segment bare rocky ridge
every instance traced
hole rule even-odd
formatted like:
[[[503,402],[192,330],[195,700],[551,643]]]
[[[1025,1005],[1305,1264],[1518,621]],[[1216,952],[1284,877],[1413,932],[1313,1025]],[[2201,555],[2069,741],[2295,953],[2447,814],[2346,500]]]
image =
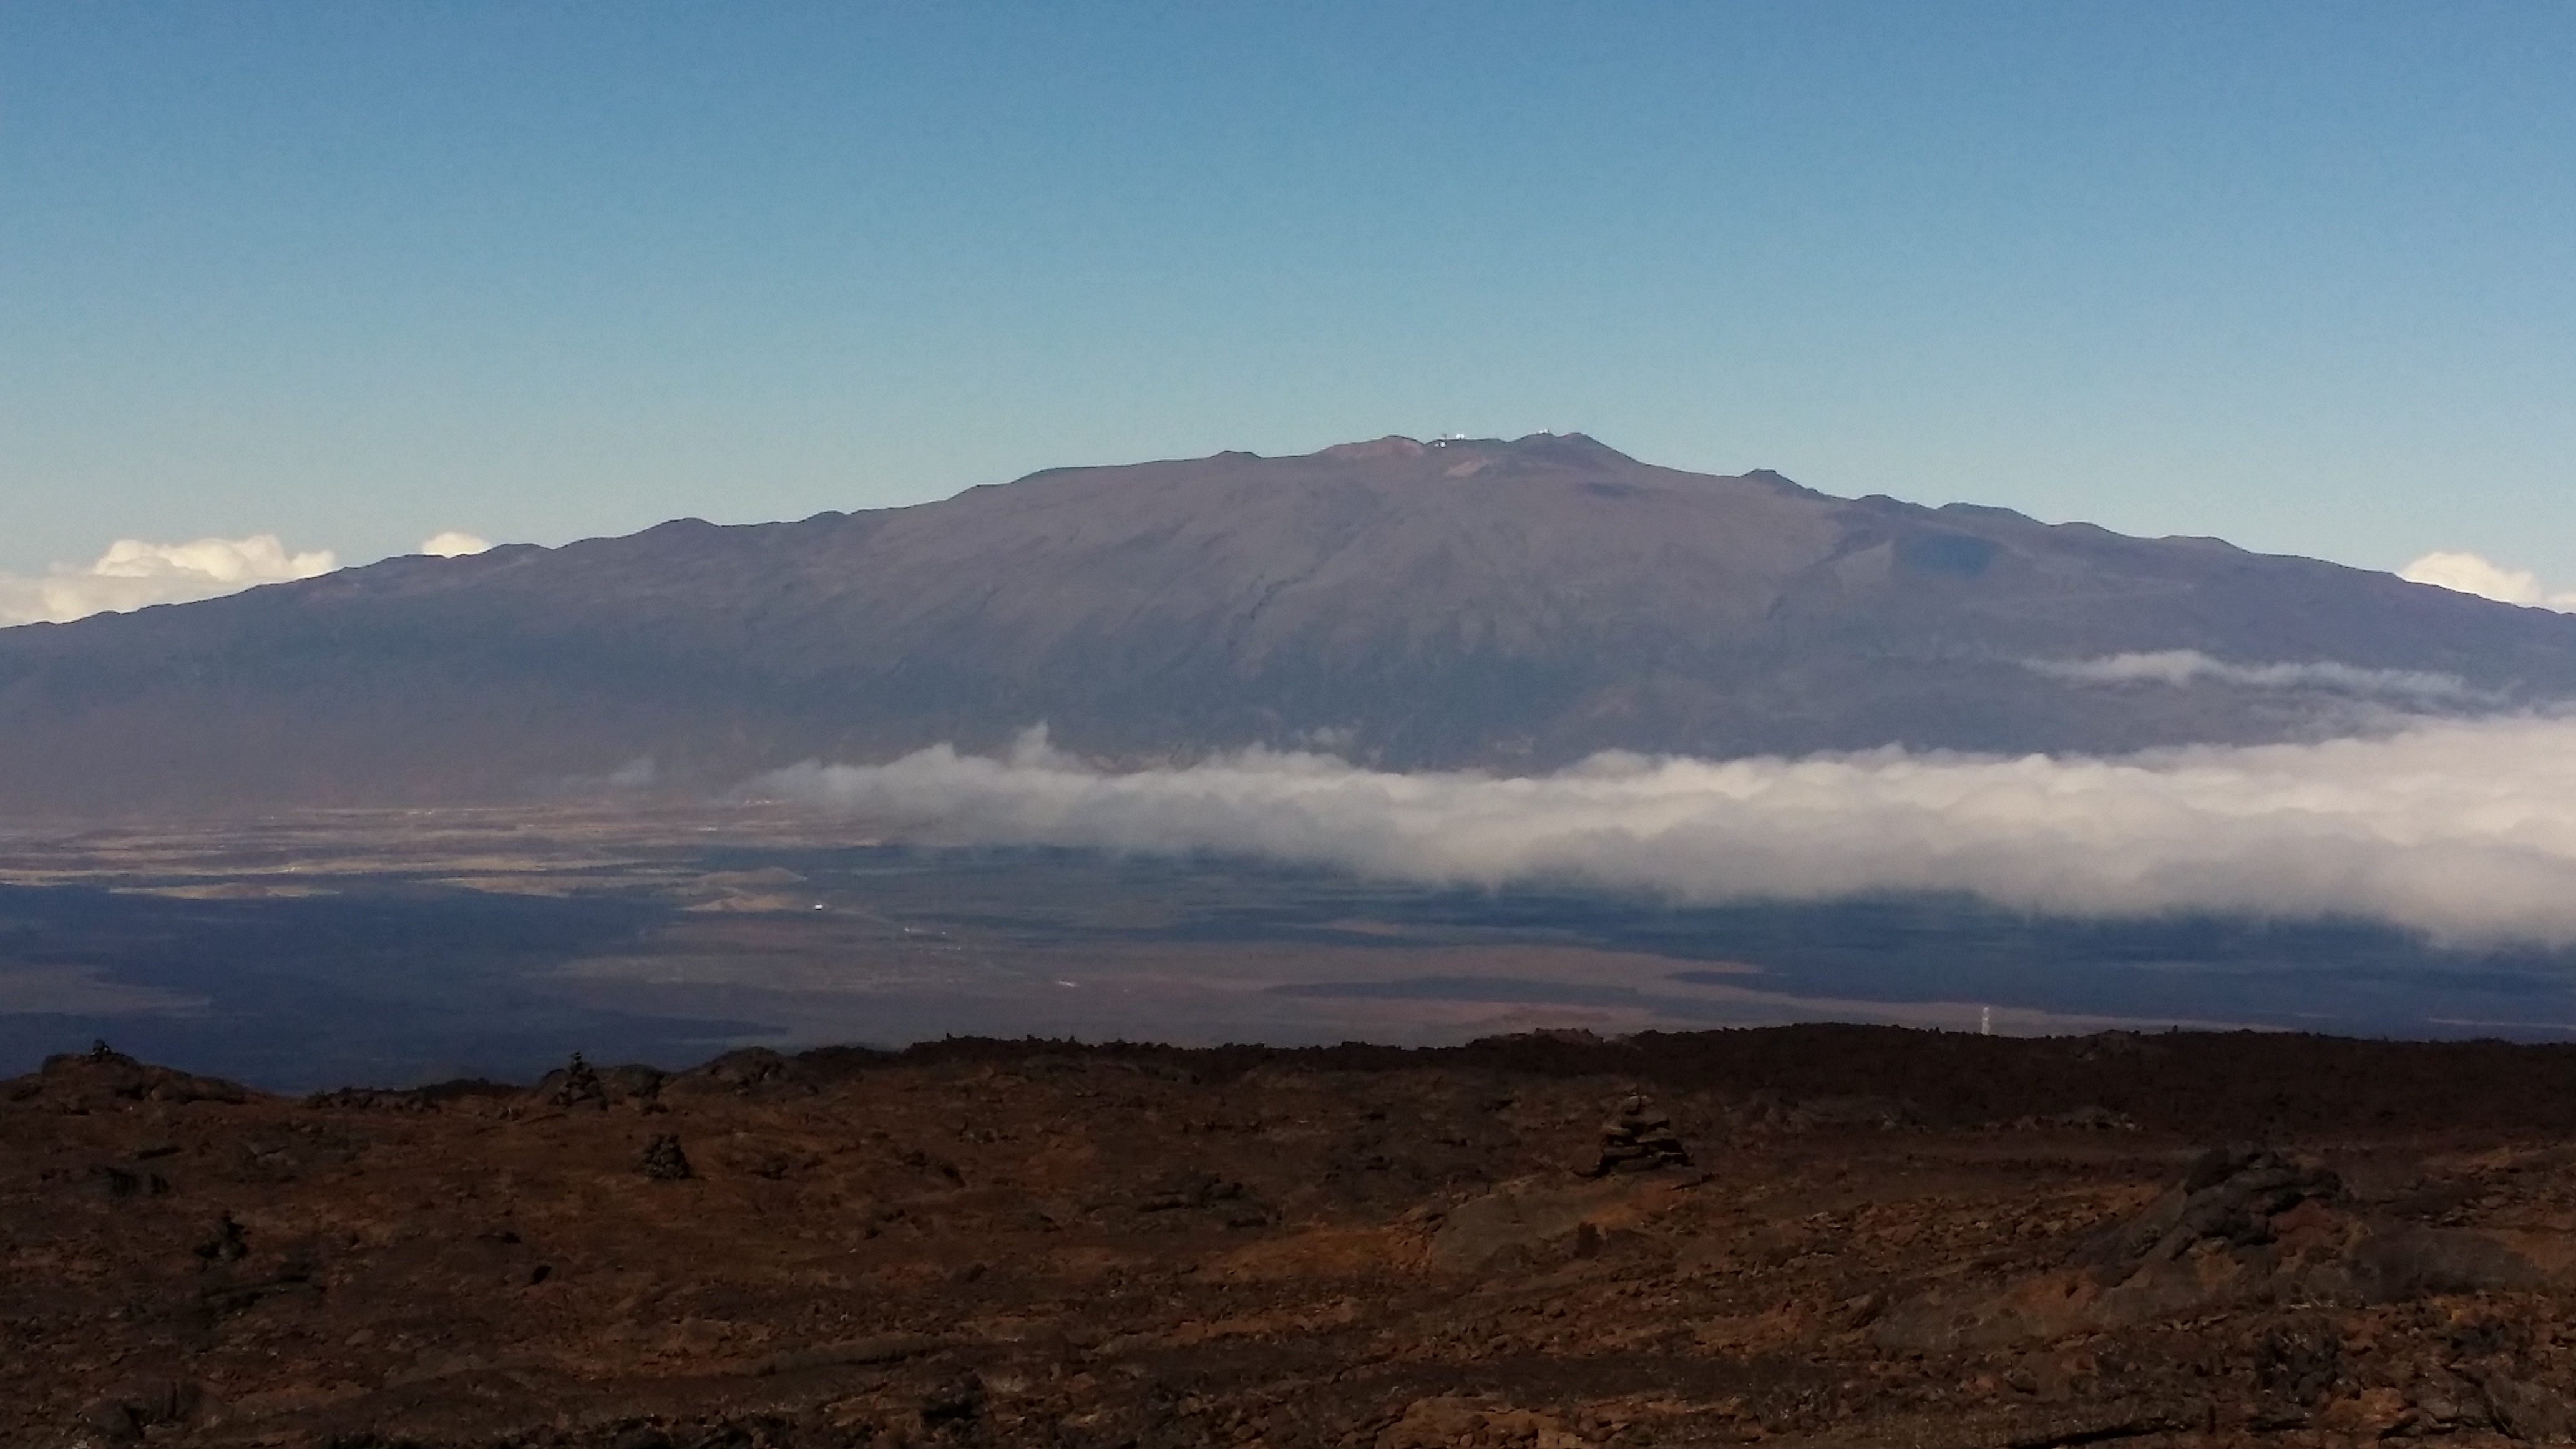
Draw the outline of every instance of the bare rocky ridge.
[[[687,1073],[573,1063],[531,1088],[485,1083],[282,1099],[95,1050],[0,1084],[0,1443],[725,1448],[759,1445],[1347,1446],[1792,1444],[1821,1446],[2522,1444],[2575,1439],[2576,1053],[2555,1048],[2174,1034],[2019,1040],[1874,1028],[1811,1027],[1611,1040],[1544,1034],[1447,1049],[1205,1050],[953,1041],[900,1052],[733,1053]]]
[[[875,760],[943,741],[989,750],[1042,720],[1061,746],[1113,762],[1165,761],[1251,745],[1325,745],[1379,765],[1546,769],[1607,747],[1723,756],[1899,745],[1969,749],[2111,751],[2186,741],[2282,739],[2355,725],[2389,702],[2330,682],[2083,685],[2027,667],[2141,651],[2196,650],[2236,664],[2317,663],[2450,676],[2460,687],[2410,703],[2471,710],[2576,694],[2576,621],[2309,560],[2252,555],[2208,539],[2141,540],[1986,508],[1827,498],[1767,472],[1720,478],[1647,465],[1579,435],[1429,444],[1394,437],[1290,458],[1212,458],[1047,472],[929,505],[742,528],[679,521],[630,537],[453,559],[407,558],[213,601],[0,633],[0,810],[68,815],[316,804],[490,802],[644,785],[702,793],[799,760]]]

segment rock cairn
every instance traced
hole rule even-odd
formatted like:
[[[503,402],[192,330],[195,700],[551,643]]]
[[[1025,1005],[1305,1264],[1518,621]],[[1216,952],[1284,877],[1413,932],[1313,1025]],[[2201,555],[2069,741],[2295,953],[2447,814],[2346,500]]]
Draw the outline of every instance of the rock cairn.
[[[693,1176],[693,1170],[676,1135],[661,1134],[653,1137],[641,1155],[637,1170],[643,1175],[656,1180],[684,1180]]]
[[[609,1096],[598,1074],[580,1052],[574,1052],[567,1067],[549,1075],[545,1083],[547,1100],[553,1105],[564,1108],[587,1107],[606,1108]]]
[[[1602,1146],[1595,1166],[1585,1175],[1590,1177],[1690,1165],[1689,1154],[1671,1128],[1669,1115],[1658,1110],[1644,1096],[1631,1096],[1621,1106],[1617,1114],[1602,1126]]]

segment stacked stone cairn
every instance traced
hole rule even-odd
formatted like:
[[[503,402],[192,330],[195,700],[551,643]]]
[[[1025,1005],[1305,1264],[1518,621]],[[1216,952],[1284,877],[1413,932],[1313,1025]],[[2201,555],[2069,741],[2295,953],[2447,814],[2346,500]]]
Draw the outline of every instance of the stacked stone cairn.
[[[541,1087],[551,1105],[568,1109],[584,1107],[605,1109],[608,1104],[607,1092],[598,1074],[580,1052],[574,1052],[567,1067],[548,1074]]]
[[[1658,1110],[1644,1096],[1630,1096],[1602,1129],[1602,1144],[1596,1165],[1584,1176],[1595,1177],[1690,1165],[1690,1156],[1672,1130],[1669,1115]]]
[[[685,1180],[693,1177],[693,1169],[676,1136],[664,1134],[654,1136],[644,1150],[636,1168],[642,1175],[655,1180]]]

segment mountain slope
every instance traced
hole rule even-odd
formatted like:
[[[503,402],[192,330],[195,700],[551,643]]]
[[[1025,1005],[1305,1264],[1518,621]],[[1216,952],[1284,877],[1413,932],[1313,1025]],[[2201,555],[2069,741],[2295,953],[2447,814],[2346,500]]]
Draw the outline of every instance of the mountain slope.
[[[1550,767],[1605,747],[1720,755],[1880,746],[2107,751],[2185,741],[2287,738],[2348,724],[2374,706],[2369,674],[2087,683],[2030,665],[2184,649],[2240,664],[2319,663],[2450,677],[2387,683],[2408,701],[2469,709],[2576,693],[2576,621],[2309,560],[2252,555],[2210,539],[2140,540],[1990,509],[1827,498],[1768,473],[1716,478],[1645,465],[1580,435],[1510,441],[1379,440],[1292,458],[1215,458],[1051,472],[916,507],[726,529],[691,520],[552,550],[518,546],[463,559],[406,558],[214,601],[0,631],[0,810],[47,813],[513,799],[622,779],[702,791],[796,760],[878,758],[943,740],[985,749],[1042,720],[1065,747],[1126,762],[1316,740],[1390,766]]]

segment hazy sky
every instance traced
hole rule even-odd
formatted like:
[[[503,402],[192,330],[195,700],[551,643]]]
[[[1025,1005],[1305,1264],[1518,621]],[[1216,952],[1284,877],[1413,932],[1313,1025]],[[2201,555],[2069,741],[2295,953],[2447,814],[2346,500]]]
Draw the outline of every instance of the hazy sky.
[[[2576,6],[2557,4],[1399,4],[1333,5],[83,4],[0,0],[0,570],[94,559],[111,540],[278,534],[288,547],[370,559],[444,529],[547,543],[693,514],[732,522],[917,501],[1046,466],[1246,449],[1283,453],[1388,433],[1584,431],[1646,459],[1724,472],[1768,465],[1826,491],[1983,501],[2150,534],[2185,531],[2389,568],[2433,548],[2467,549],[2576,587]]]

